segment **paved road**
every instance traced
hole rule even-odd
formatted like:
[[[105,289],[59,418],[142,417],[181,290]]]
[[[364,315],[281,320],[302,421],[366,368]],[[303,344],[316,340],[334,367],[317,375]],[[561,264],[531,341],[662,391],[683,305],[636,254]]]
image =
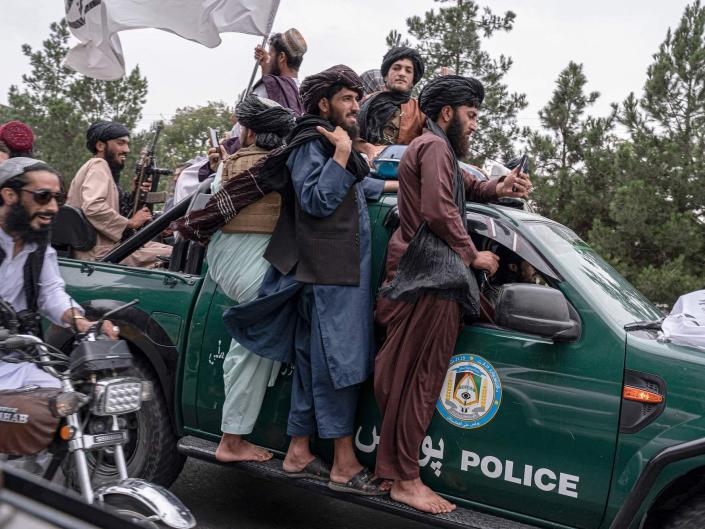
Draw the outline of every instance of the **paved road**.
[[[198,522],[198,529],[263,529],[267,528],[308,529],[365,529],[369,528],[400,529],[421,529],[428,526],[419,523],[304,490],[294,486],[266,481],[232,469],[189,458],[180,476],[171,489],[191,510]]]

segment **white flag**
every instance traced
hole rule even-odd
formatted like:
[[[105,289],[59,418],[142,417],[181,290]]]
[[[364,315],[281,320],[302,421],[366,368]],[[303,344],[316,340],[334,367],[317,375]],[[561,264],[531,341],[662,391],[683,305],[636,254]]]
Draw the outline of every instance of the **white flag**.
[[[154,28],[165,30],[212,48],[221,43],[220,32],[236,32],[264,36],[270,33],[280,0],[65,0],[68,23],[72,33],[82,42],[70,50],[65,61],[65,65],[87,76],[102,80],[117,80],[125,74],[125,65],[118,32],[129,29]]]

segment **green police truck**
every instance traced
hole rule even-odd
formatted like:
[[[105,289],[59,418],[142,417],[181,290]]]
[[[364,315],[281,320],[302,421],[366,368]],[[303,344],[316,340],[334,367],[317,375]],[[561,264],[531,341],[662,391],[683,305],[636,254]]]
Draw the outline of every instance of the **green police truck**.
[[[705,356],[702,351],[658,340],[660,311],[568,228],[541,216],[511,206],[468,204],[468,225],[477,248],[496,251],[501,259],[496,281],[485,291],[482,319],[467,324],[459,336],[437,404],[437,410],[419,453],[422,480],[460,506],[454,513],[427,516],[385,498],[339,497],[443,527],[510,528],[705,528]],[[156,397],[124,425],[131,431],[127,452],[130,475],[168,485],[178,476],[186,455],[215,462],[223,399],[222,363],[230,342],[221,317],[233,303],[208,276],[203,246],[183,240],[176,243],[168,269],[138,269],[115,264],[176,219],[208,198],[206,182],[198,192],[111,252],[101,263],[71,259],[72,246],[81,244],[66,233],[53,242],[62,254],[59,263],[69,291],[94,317],[136,297],[140,302],[115,318],[142,374],[154,382]],[[287,447],[286,425],[293,367],[283,366],[274,386],[269,388],[251,441],[282,455]],[[397,221],[396,195],[386,195],[368,206],[373,230],[373,279],[378,286],[383,275],[387,242]],[[369,380],[361,396],[354,441],[362,463],[374,466],[380,419]],[[263,464],[243,463],[238,467],[260,476],[286,481],[279,458]],[[70,335],[53,326],[46,337],[57,347],[68,347]],[[291,484],[327,494],[336,494],[318,482],[292,479]],[[512,270],[530,265],[537,281],[522,282]],[[98,476],[114,472],[108,457],[97,467]],[[329,455],[332,447],[318,440],[316,450]]]

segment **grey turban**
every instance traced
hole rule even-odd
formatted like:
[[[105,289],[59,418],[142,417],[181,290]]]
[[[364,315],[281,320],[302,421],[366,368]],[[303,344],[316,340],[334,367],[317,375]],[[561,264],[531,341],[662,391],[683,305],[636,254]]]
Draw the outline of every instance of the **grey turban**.
[[[0,187],[8,181],[15,177],[19,176],[25,173],[26,169],[34,165],[40,164],[47,165],[42,161],[37,159],[25,157],[17,157],[8,159],[4,162],[0,163]]]
[[[421,111],[433,121],[437,120],[441,109],[447,105],[454,107],[464,105],[480,108],[484,97],[484,88],[481,82],[474,78],[452,75],[447,75],[434,78],[425,85],[419,96],[419,103]]]
[[[294,127],[295,120],[293,111],[280,105],[274,101],[249,94],[236,106],[235,113],[239,124],[256,133],[256,145],[264,149],[270,150],[282,145],[284,139]]]
[[[89,151],[95,154],[97,152],[96,147],[97,141],[101,141],[106,142],[110,140],[125,136],[130,136],[130,131],[126,126],[118,122],[106,121],[101,121],[91,125],[87,131],[86,137],[87,139],[86,145]]]

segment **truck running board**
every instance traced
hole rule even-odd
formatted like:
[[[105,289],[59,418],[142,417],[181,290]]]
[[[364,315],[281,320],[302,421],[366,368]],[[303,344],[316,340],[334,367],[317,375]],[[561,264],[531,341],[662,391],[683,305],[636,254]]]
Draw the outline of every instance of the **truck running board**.
[[[285,475],[281,465],[281,460],[274,458],[266,462],[258,463],[251,462],[219,463],[215,458],[217,443],[186,435],[178,441],[178,451],[187,456],[230,467],[269,480],[286,483],[374,509],[381,510],[426,524],[453,529],[537,529],[535,527],[472,510],[458,507],[453,513],[434,515],[425,514],[393,501],[388,496],[378,497],[368,497],[333,491],[323,482],[309,479],[292,479]]]

